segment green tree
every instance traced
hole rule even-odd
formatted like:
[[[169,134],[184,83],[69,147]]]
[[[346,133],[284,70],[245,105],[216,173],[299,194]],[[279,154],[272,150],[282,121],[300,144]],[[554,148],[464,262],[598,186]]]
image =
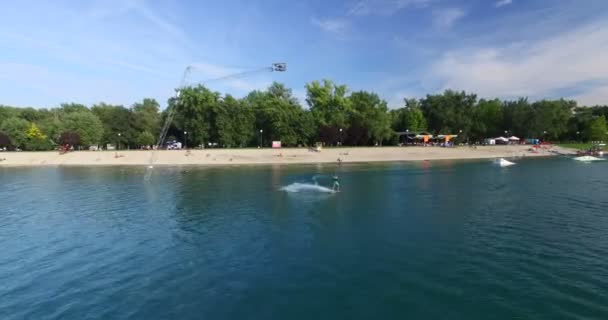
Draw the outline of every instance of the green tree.
[[[324,142],[333,144],[339,141],[339,129],[347,129],[349,126],[348,120],[351,113],[351,103],[347,96],[348,90],[347,86],[334,84],[332,81],[326,79],[321,82],[316,81],[306,84],[307,94],[306,100],[309,106],[314,119],[318,127],[319,139]]]
[[[388,139],[392,136],[391,121],[386,101],[380,99],[377,94],[364,91],[359,91],[351,94],[349,98],[351,107],[350,126],[347,132],[349,144],[363,145],[376,144],[374,143],[382,144],[383,141]]]
[[[299,114],[297,122],[296,130],[297,134],[299,140],[298,143],[305,146],[313,145],[315,141],[317,132],[317,126],[315,122],[314,118],[311,112],[307,110],[302,110]]]
[[[249,94],[245,99],[245,103],[254,111],[256,133],[263,129],[263,136],[264,142],[279,140],[286,146],[293,146],[299,144],[307,144],[309,139],[310,130],[309,126],[311,122],[306,117],[305,112],[293,95],[291,89],[286,88],[284,85],[275,82],[265,91],[255,91]]]
[[[7,148],[11,146],[11,141],[9,136],[5,133],[1,131],[0,132],[0,148]]]
[[[531,105],[530,124],[530,128],[529,130],[532,135],[546,139],[556,140],[567,134],[568,128],[568,121],[572,115],[572,111],[576,106],[575,102],[561,99],[559,100],[543,100],[535,102]]]
[[[600,105],[590,108],[594,116],[603,116],[607,118],[608,118],[608,106],[598,106]]]
[[[220,94],[217,92],[213,92],[204,86],[200,85],[195,87],[189,87],[181,89],[179,97],[170,99],[168,108],[175,108],[175,117],[169,134],[181,136],[184,131],[188,132],[189,145],[196,145],[205,144],[205,142],[218,142],[218,136],[216,122],[216,117],[220,100]]]
[[[5,120],[0,123],[0,130],[9,136],[12,146],[18,148],[24,149],[27,142],[27,137],[26,133],[30,125],[27,121],[16,117],[12,117]]]
[[[85,105],[76,103],[63,103],[60,105],[60,109],[59,111],[64,114],[67,114],[77,112],[86,112],[90,111]]]
[[[91,109],[92,113],[96,115],[102,123],[103,129],[103,134],[100,141],[101,145],[120,143],[121,146],[132,145],[136,145],[137,143],[136,139],[139,133],[131,127],[130,123],[133,117],[132,111],[120,105],[113,105],[102,103],[94,105]]]
[[[87,110],[88,111],[77,111],[69,113],[64,116],[62,126],[63,124],[62,132],[70,132],[78,135],[80,144],[84,146],[96,145],[101,142],[103,134],[103,124],[95,114]]]
[[[51,150],[53,149],[53,145],[51,141],[47,139],[31,139],[26,142],[25,149],[31,151],[46,151]]]
[[[44,135],[35,123],[31,123],[29,128],[26,132],[26,137],[27,139],[25,145],[25,149],[33,151],[37,151],[48,150],[52,149],[52,144],[49,140],[46,135]]]
[[[607,137],[608,129],[606,122],[606,116],[600,116],[590,121],[586,130],[585,131],[586,138],[590,141],[605,141]]]
[[[590,123],[594,117],[593,112],[593,108],[583,107],[578,107],[573,110],[573,114],[568,121],[568,131],[567,136],[568,140],[581,141],[586,140],[585,132]]]
[[[18,108],[8,106],[0,105],[0,124],[4,119],[8,119],[14,117],[19,117],[20,113]]]
[[[458,92],[450,90],[446,90],[443,94],[429,95],[425,98],[421,100],[421,108],[428,122],[429,129],[434,132],[446,134],[453,133],[459,133],[461,129],[466,136],[471,130],[473,121],[472,117],[477,98],[475,94],[468,94],[464,91]]]
[[[62,125],[60,117],[60,113],[57,109],[53,109],[48,111],[44,117],[40,119],[37,123],[40,129],[52,142],[57,143],[60,136],[61,132]]]
[[[478,141],[482,141],[484,138],[501,136],[504,132],[503,127],[503,109],[501,101],[497,99],[489,100],[481,99],[474,108],[473,118],[470,135],[471,138]]]
[[[215,126],[217,127],[218,137],[218,141],[222,146],[229,147],[243,147],[248,145],[255,136],[255,117],[252,109],[245,106],[244,102],[236,99],[230,95],[226,95],[219,104],[217,108],[217,113]]]
[[[503,124],[502,128],[506,128],[511,131],[513,135],[520,137],[536,138],[540,137],[537,132],[533,132],[534,119],[533,118],[534,114],[529,102],[525,98],[521,98],[515,101],[507,101],[503,102]]]
[[[155,136],[151,133],[147,131],[142,131],[137,137],[137,145],[141,147],[143,146],[147,147],[153,145],[155,142]]]
[[[31,123],[31,124],[29,128],[26,133],[26,137],[29,139],[44,139],[48,138],[44,135],[35,123]]]
[[[0,128],[17,148],[41,150],[63,140],[62,133],[78,136],[79,143],[86,145],[102,142],[135,145],[150,141],[150,135],[156,137],[164,120],[170,111],[175,110],[175,116],[169,127],[168,135],[184,139],[184,131],[188,131],[188,145],[197,145],[208,142],[217,142],[226,147],[257,145],[259,130],[263,130],[264,141],[279,140],[286,146],[308,144],[318,141],[333,144],[341,140],[347,144],[366,145],[388,141],[394,131],[428,131],[436,133],[456,134],[476,140],[504,134],[504,130],[509,130],[508,134],[526,138],[541,138],[553,140],[580,140],[604,138],[601,117],[608,118],[608,106],[578,107],[576,102],[568,100],[542,100],[531,103],[524,99],[500,102],[496,99],[477,99],[476,95],[460,91],[447,90],[440,94],[427,95],[424,99],[405,99],[405,107],[388,112],[385,101],[373,92],[361,91],[350,94],[347,87],[328,80],[306,83],[306,101],[310,110],[304,110],[290,89],[279,83],[274,83],[266,90],[252,92],[241,100],[215,92],[201,86],[180,89],[180,96],[169,100],[167,109],[160,113],[160,105],[154,99],[144,99],[129,108],[101,103],[88,108],[82,104],[68,103],[52,109],[18,108],[0,105]]]
[[[161,120],[159,111],[161,107],[155,99],[146,98],[140,103],[135,103],[132,107],[132,120],[130,126],[138,132],[146,131],[155,135],[159,134],[161,122],[159,121]]]
[[[45,117],[45,113],[49,111],[42,109],[35,109],[31,107],[26,107],[28,108],[19,108],[19,117],[29,122],[37,122],[44,118]]]
[[[402,132],[407,131],[416,132],[427,131],[427,122],[425,117],[420,107],[419,101],[415,99],[404,99],[406,106],[403,108],[392,110],[392,114],[393,128],[395,131]]]

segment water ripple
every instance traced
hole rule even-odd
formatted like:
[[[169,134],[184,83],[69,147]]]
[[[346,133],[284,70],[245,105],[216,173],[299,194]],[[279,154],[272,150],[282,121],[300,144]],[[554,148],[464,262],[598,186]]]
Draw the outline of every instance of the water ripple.
[[[144,184],[140,168],[92,168],[0,169],[2,209],[0,213],[0,319],[159,319],[240,318],[279,319],[317,318],[508,319],[608,319],[608,271],[604,259],[608,255],[607,214],[608,173],[603,166],[578,166],[565,159],[543,160],[522,160],[510,170],[497,170],[486,162],[441,162],[425,164],[392,164],[340,167],[342,192],[328,196],[288,194],[277,189],[296,181],[306,181],[316,174],[330,176],[337,170],[331,166],[212,168],[167,168],[156,171],[153,183]]]

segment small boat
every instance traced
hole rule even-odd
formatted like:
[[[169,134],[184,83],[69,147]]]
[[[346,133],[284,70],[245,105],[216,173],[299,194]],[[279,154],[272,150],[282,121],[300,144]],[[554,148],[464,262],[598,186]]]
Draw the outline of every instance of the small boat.
[[[503,167],[511,166],[517,164],[512,162],[511,162],[503,158],[502,158],[495,160],[495,163],[500,166]]]
[[[599,161],[606,160],[601,158],[590,156],[582,156],[578,157],[572,158],[577,161],[588,162],[595,161]]]

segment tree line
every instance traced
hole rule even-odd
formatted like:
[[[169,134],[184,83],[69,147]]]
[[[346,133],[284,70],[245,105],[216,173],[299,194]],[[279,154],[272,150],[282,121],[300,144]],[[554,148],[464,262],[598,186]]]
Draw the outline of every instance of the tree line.
[[[167,108],[162,112],[158,102],[147,98],[129,107],[101,103],[90,106],[74,103],[67,103],[51,109],[19,108],[0,105],[0,147],[27,150],[51,150],[63,144],[87,147],[93,145],[105,146],[110,144],[133,149],[155,144],[169,108],[175,108],[175,115],[169,127],[167,140],[180,140],[191,146],[215,144],[221,147],[245,147],[268,146],[271,141],[280,140],[283,146],[308,146],[320,141],[328,145],[342,144],[356,146],[396,144],[400,141],[395,132],[427,132],[433,134],[458,134],[460,141],[481,142],[484,138],[505,135],[556,141],[589,141],[606,140],[608,133],[606,121],[608,106],[579,107],[573,100],[543,100],[531,102],[524,98],[508,101],[481,99],[469,92],[448,90],[419,99],[405,99],[402,108],[389,110],[387,103],[375,93],[367,91],[349,91],[348,87],[328,80],[306,83],[306,109],[295,97],[290,89],[279,83],[274,83],[265,90],[257,90],[240,99],[213,91],[201,85],[181,89],[179,97],[169,99]]]

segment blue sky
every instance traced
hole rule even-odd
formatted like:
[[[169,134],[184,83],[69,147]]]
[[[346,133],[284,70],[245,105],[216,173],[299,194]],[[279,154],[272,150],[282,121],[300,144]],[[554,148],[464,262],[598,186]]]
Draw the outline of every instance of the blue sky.
[[[403,97],[414,98],[450,88],[475,92],[481,97],[513,98],[527,95],[530,99],[563,97],[576,99],[585,104],[608,104],[608,0],[415,0],[289,1],[267,0],[235,1],[171,1],[149,0],[33,1],[5,1],[0,8],[0,104],[51,108],[63,102],[131,104],[145,97],[157,98],[163,107],[177,85],[187,64],[196,66],[188,82],[192,84],[233,73],[266,66],[274,62],[288,62],[288,73],[261,73],[242,78],[207,83],[210,88],[241,97],[252,89],[263,89],[273,81],[284,82],[303,101],[305,83],[318,79],[329,78],[354,90],[371,90],[377,92],[393,107],[401,107]]]

